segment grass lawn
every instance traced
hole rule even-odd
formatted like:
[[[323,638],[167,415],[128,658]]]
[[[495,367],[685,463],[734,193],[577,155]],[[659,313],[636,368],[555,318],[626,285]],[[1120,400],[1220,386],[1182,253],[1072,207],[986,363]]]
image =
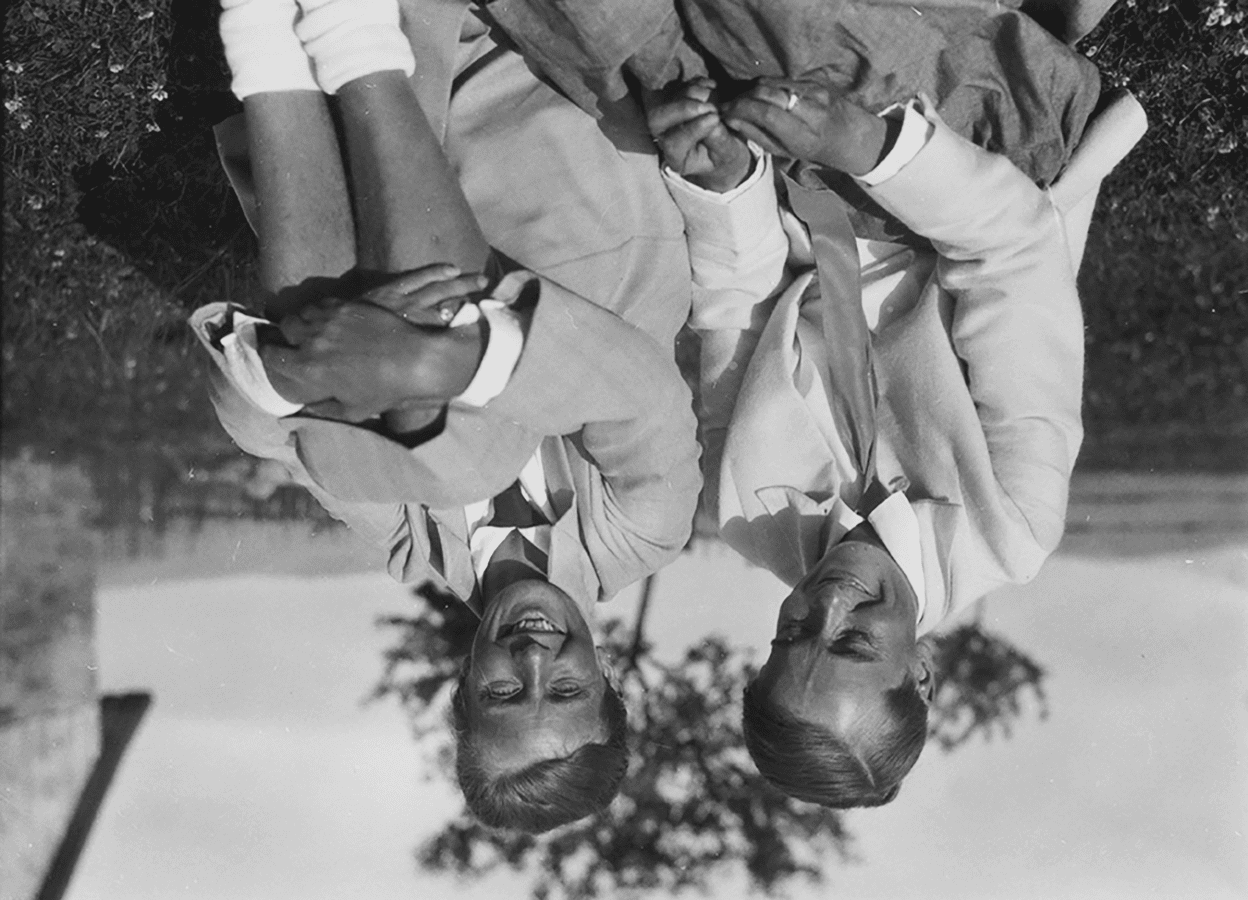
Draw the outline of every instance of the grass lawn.
[[[258,464],[243,460],[217,424],[206,396],[201,359],[183,322],[201,302],[251,296],[254,242],[217,167],[210,127],[234,109],[215,31],[215,4],[173,4],[166,0],[19,0],[6,8],[4,191],[3,453],[80,462],[95,482],[105,524],[158,525],[172,517],[314,515],[316,505],[287,496],[260,500]],[[1086,468],[1244,470],[1248,461],[1248,0],[1124,0],[1081,46],[1102,67],[1106,86],[1130,86],[1151,113],[1151,133],[1104,185],[1080,281],[1087,319]]]

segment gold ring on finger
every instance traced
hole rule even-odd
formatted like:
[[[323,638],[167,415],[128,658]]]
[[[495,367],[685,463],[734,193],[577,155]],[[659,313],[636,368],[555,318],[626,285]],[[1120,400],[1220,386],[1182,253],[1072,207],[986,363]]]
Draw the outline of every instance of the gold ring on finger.
[[[788,95],[785,106],[785,110],[791,112],[796,108],[799,102],[800,98],[798,94],[792,90],[788,90]]]

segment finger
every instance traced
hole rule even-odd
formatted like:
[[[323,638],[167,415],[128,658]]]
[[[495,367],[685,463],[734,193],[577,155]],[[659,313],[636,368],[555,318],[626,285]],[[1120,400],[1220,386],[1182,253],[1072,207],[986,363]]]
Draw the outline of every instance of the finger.
[[[710,152],[713,158],[719,159],[729,157],[739,152],[745,152],[744,140],[728,129],[723,121],[717,117],[714,127],[703,137],[703,143]]]
[[[304,319],[302,314],[291,314],[284,317],[278,325],[279,329],[287,343],[295,347],[300,346],[310,339],[319,331],[320,323],[312,323]]]
[[[752,98],[742,98],[734,103],[725,116],[726,121],[733,127],[732,123],[746,123],[770,136],[773,140],[790,149],[796,149],[809,130],[805,123],[795,115],[765,101]]]
[[[299,320],[306,326],[313,328],[320,326],[330,319],[333,314],[334,308],[328,305],[309,305],[304,307],[299,311],[298,316]]]
[[[305,405],[305,411],[320,417],[339,421],[355,423],[366,421],[380,414],[383,410],[375,409],[370,405],[347,404],[332,398]]]
[[[791,155],[786,147],[779,142],[770,134],[760,129],[752,123],[745,120],[729,119],[726,124],[730,129],[746,139],[754,142],[768,152],[776,155],[785,156]]]
[[[401,315],[414,311],[428,309],[439,305],[449,300],[465,298],[488,287],[488,279],[482,275],[468,275],[425,286],[426,287],[395,302],[391,310]]]
[[[686,122],[707,114],[717,112],[715,107],[708,103],[688,98],[683,98],[661,105],[653,109],[648,118],[648,125],[653,135],[661,135]]]
[[[814,102],[826,100],[830,93],[827,85],[813,80],[774,78],[763,77],[756,82],[755,89],[764,88],[797,94],[804,101],[809,99]]]
[[[790,111],[789,106],[793,97],[798,97],[800,106],[801,92],[773,82],[760,82],[741,99],[754,99],[786,111]]]
[[[718,128],[722,128],[722,124],[717,113],[712,112],[674,128],[660,138],[660,144],[669,160],[681,168],[685,167],[695,153],[699,143]]]
[[[363,299],[376,303],[386,297],[407,295],[417,291],[428,285],[454,278],[461,274],[461,269],[451,264],[437,263],[397,275],[385,283],[364,293]]]
[[[701,77],[686,83],[683,89],[683,93],[687,98],[704,103],[709,102],[715,88],[715,83],[712,79],[705,77]]]
[[[265,371],[273,388],[285,399],[293,403],[305,404],[323,399],[325,392],[309,381],[305,367],[299,358],[299,350],[292,348],[283,347],[276,345],[265,345],[260,351]]]

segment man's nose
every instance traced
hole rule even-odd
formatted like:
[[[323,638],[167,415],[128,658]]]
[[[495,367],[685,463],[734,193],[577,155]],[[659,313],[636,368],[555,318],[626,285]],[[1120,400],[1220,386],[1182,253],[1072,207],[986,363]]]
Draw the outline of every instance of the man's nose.
[[[541,682],[544,671],[550,668],[562,643],[561,635],[520,635],[513,642],[509,648],[512,658],[520,667],[529,672],[534,683]],[[549,640],[549,638],[560,638],[557,642]]]
[[[565,635],[557,633],[533,632],[527,632],[513,636],[508,640],[507,645],[508,652],[515,658],[532,655],[545,656],[552,656],[557,655],[566,639]]]
[[[821,617],[820,630],[822,639],[829,639],[843,628],[846,620],[865,599],[860,592],[846,586],[834,585],[832,589],[824,592],[819,599],[816,612]]]

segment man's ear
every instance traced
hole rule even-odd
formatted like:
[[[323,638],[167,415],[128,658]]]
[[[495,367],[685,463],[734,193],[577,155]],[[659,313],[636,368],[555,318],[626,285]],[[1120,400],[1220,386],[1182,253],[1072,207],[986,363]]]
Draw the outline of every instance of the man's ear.
[[[920,695],[929,707],[933,701],[935,690],[934,642],[928,635],[917,640],[915,647],[915,658],[911,665],[911,673],[917,683]]]
[[[614,667],[611,655],[604,649],[600,647],[595,647],[596,654],[600,669],[609,687],[617,694],[621,694],[621,684],[620,679]]]

